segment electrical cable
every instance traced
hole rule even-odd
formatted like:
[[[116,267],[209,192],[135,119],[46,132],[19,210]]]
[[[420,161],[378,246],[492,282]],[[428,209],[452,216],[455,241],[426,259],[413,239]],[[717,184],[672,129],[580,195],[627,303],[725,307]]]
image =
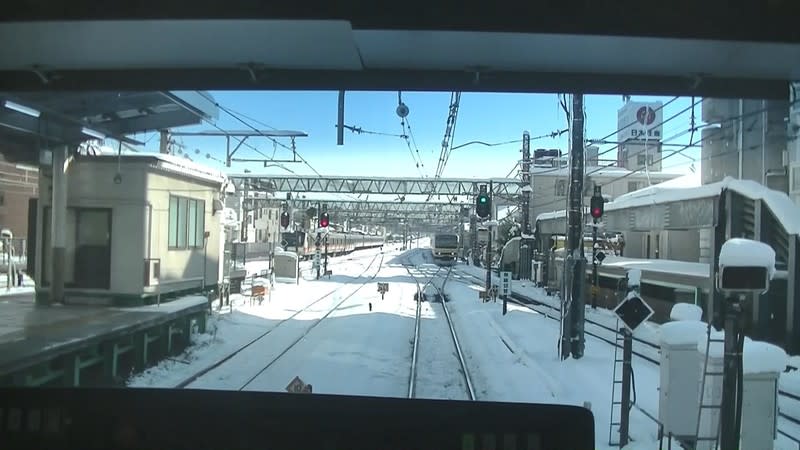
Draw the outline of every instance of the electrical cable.
[[[699,100],[692,103],[689,107],[685,108],[666,119],[664,119],[658,124],[651,126],[654,128],[661,126],[688,112],[691,108],[692,112],[695,106],[703,100]],[[597,157],[599,158],[617,149],[628,142],[620,142],[612,147],[603,151],[598,153]],[[639,122],[634,122],[619,129],[613,133],[605,137],[596,141],[603,141],[609,137]],[[558,171],[562,169],[561,167],[551,169],[542,171],[538,174],[543,174]],[[658,110],[662,109],[674,100],[674,99],[661,106]],[[611,167],[614,163],[609,163],[608,165],[600,167]],[[661,141],[666,143],[666,140]]]
[[[709,127],[715,125],[722,125],[723,123],[730,122],[730,125],[726,126],[715,127],[720,133],[702,138],[694,144],[690,141],[689,144],[654,162],[660,162],[666,159],[689,149],[711,138],[716,138],[725,131],[734,127],[736,123],[742,121],[748,117],[760,114],[769,109],[765,107],[746,113],[740,114],[709,123],[702,127],[693,127],[686,131],[673,136],[666,140],[671,140],[681,136],[687,133],[693,133],[696,129]],[[604,185],[614,182],[627,177],[642,170],[643,169],[639,168],[605,183]],[[800,98],[789,105],[790,107],[795,103],[800,102]],[[598,169],[585,175],[588,175],[602,169]]]
[[[227,108],[217,103],[214,103],[217,107],[241,123],[254,131],[260,135],[267,138],[272,141],[275,145],[279,145],[293,152],[293,154],[319,177],[323,177],[296,149],[289,147],[273,138],[264,134],[264,133],[232,112]],[[250,149],[251,148],[266,158],[269,159],[264,153],[249,144]],[[292,173],[295,173],[276,162],[273,166],[279,167]],[[344,197],[348,197],[354,200],[356,199],[348,194],[344,194]],[[336,194],[341,198],[343,194]],[[219,129],[214,123],[212,125]]]
[[[727,126],[719,127],[720,133],[711,134],[693,144],[684,145],[682,148],[674,151],[670,154],[658,160],[659,162],[676,155],[690,148],[697,146],[706,140],[715,138],[735,125],[732,124]],[[639,168],[618,177],[612,179],[601,186],[604,186],[637,173],[643,169]],[[533,205],[533,208],[541,208],[564,200],[562,197],[548,202],[537,205]],[[711,155],[695,160],[701,162],[720,157],[726,156],[728,154],[718,154],[716,155]],[[585,174],[587,176],[612,166],[602,166]],[[668,140],[674,139],[692,131],[688,130],[666,139]],[[743,150],[748,151],[760,148],[760,144],[755,144]],[[546,173],[550,173],[551,171],[534,172],[533,176],[540,175]],[[694,127],[699,129],[705,127]],[[732,118],[729,120],[734,120],[737,118]]]
[[[343,125],[343,128],[350,130],[353,134],[364,134],[384,136],[393,137],[404,138],[408,137],[406,135],[396,134],[366,130],[360,127],[356,126],[347,125]],[[334,125],[334,127],[338,127],[338,125]]]
[[[744,382],[743,365],[743,354],[745,338],[745,332],[740,328],[737,338],[737,343],[736,350],[737,354],[736,393],[735,419],[734,430],[737,436],[741,437],[741,428],[743,405],[743,386]]]

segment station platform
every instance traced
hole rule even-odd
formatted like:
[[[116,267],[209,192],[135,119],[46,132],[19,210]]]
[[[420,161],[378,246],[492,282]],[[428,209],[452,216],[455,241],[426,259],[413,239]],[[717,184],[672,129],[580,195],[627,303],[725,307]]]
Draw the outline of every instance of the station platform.
[[[22,293],[0,297],[0,386],[113,386],[123,384],[130,374],[138,372],[166,356],[179,353],[188,345],[192,333],[205,331],[206,315],[208,311],[208,300],[201,296],[189,296],[163,304],[128,308],[116,307],[65,305],[43,306],[35,304],[33,293]]]

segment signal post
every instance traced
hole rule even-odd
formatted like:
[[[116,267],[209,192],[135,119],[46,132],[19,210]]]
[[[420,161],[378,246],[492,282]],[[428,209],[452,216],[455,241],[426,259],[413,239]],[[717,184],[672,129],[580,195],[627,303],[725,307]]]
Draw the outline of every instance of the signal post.
[[[601,186],[595,185],[593,194],[590,205],[590,212],[593,219],[592,242],[592,280],[591,307],[595,310],[597,302],[598,276],[598,259],[603,260],[597,252],[597,230],[600,219],[604,212],[604,200],[601,191]]]

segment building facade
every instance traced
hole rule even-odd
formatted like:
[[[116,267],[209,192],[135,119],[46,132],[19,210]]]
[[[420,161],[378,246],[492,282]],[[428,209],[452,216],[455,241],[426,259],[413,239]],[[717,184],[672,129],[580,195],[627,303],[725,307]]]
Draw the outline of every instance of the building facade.
[[[679,177],[681,174],[633,172],[621,168],[609,167],[586,166],[586,180],[584,184],[584,204],[588,205],[593,192],[595,184],[602,186],[602,194],[608,198],[613,199],[624,194]],[[548,168],[536,167],[531,169],[531,185],[532,189],[530,211],[533,222],[541,214],[566,209],[569,189],[569,169],[562,167]]]
[[[663,102],[639,102],[627,101],[618,111],[618,130],[617,137],[618,143],[617,166],[631,170],[643,170],[657,172],[662,170],[661,160],[662,156],[663,120]]]
[[[0,156],[0,229],[10,229],[15,239],[26,239],[28,232],[28,213],[30,199],[38,196],[38,172],[37,168],[10,163]]]
[[[796,146],[787,134],[793,129],[791,125],[787,127],[789,116],[789,100],[704,99],[702,103],[702,119],[707,126],[702,131],[701,170],[703,185],[721,181],[728,176],[738,179],[748,179],[774,190],[789,193],[790,188],[789,167],[794,155],[796,161],[797,154],[791,155],[789,146]]]

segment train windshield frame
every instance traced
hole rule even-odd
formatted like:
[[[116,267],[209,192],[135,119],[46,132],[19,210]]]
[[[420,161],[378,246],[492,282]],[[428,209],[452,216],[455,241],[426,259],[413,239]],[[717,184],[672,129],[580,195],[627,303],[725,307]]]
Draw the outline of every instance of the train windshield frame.
[[[458,248],[458,236],[453,234],[436,234],[435,237],[435,246],[438,248]]]

